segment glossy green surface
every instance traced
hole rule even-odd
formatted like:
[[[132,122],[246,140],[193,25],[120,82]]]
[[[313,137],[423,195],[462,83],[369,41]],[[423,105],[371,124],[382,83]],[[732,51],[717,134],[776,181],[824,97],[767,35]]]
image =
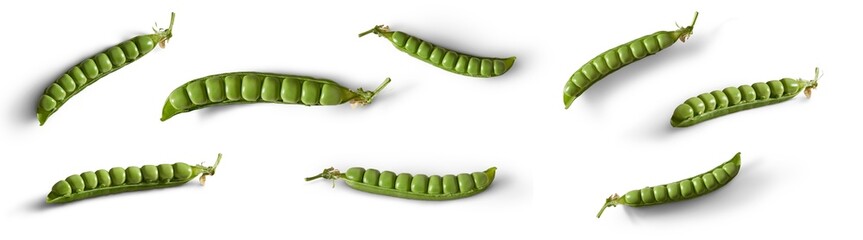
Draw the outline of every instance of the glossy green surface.
[[[419,174],[413,175],[406,173],[396,174],[390,171],[379,172],[378,170],[353,167],[342,173],[332,168],[325,169],[323,173],[313,177],[305,178],[309,181],[320,178],[327,179],[343,179],[347,185],[355,189],[366,192],[402,198],[424,200],[450,200],[472,196],[486,190],[494,180],[496,170],[495,166],[483,172],[463,173],[456,175],[443,175],[445,176]]]
[[[257,103],[261,102],[291,104],[302,104],[307,106],[326,105],[336,105],[348,102],[358,105],[363,105],[371,103],[376,94],[390,82],[389,77],[374,91],[366,91],[361,88],[352,91],[331,80],[291,75],[254,72],[232,72],[207,76],[190,81],[178,87],[170,93],[163,107],[161,121],[165,121],[178,114],[212,106],[237,103]]]
[[[63,180],[58,181],[52,188],[46,199],[46,203],[63,203],[117,193],[171,187],[181,185],[202,174],[200,179],[202,186],[207,175],[214,175],[221,158],[221,153],[214,164],[210,167],[199,165],[191,166],[185,163],[163,164],[157,166],[147,165],[140,167],[130,167],[126,168],[116,167],[109,170],[100,170],[95,172],[85,172],[79,175],[72,175]]]
[[[797,95],[801,92],[808,91],[817,87],[819,71],[817,68],[815,80],[807,80],[786,78],[779,80],[773,80],[765,83],[761,82],[750,85],[744,85],[736,88],[732,87],[725,88],[721,91],[713,91],[709,94],[705,93],[696,98],[690,98],[676,108],[672,114],[670,122],[673,127],[687,127],[718,117],[745,110],[777,103],[789,100]]]
[[[741,166],[741,154],[737,153],[731,159],[708,171],[690,178],[685,179],[672,183],[632,190],[628,192],[621,197],[616,194],[608,198],[597,216],[598,219],[607,207],[613,207],[619,204],[634,207],[638,207],[654,205],[685,200],[705,195],[722,187],[729,183],[738,173]]]
[[[610,49],[598,55],[583,65],[571,75],[570,79],[566,82],[563,92],[563,101],[567,110],[575,100],[590,87],[615,71],[629,64],[654,54],[673,45],[678,39],[683,42],[692,34],[693,27],[698,16],[697,11],[690,27],[682,27],[675,31],[659,31],[652,34],[646,35],[631,41]]]
[[[77,94],[87,87],[103,77],[131,63],[150,52],[154,48],[156,44],[161,43],[162,45],[172,37],[172,28],[174,21],[174,13],[172,13],[170,25],[168,29],[161,29],[152,34],[141,35],[134,37],[89,58],[74,66],[47,87],[37,106],[36,111],[37,118],[41,125],[65,103],[73,96]]]
[[[361,37],[369,33],[373,33],[379,36],[387,38],[396,48],[414,57],[432,65],[447,71],[467,76],[484,78],[500,76],[507,72],[511,68],[517,57],[502,58],[482,57],[470,55],[444,48],[428,42],[400,31],[390,31],[387,26],[379,25],[359,35]]]

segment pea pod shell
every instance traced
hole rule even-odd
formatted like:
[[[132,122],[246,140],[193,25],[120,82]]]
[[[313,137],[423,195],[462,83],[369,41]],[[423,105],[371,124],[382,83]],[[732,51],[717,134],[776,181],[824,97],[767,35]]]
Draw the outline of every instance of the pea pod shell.
[[[447,71],[458,74],[473,77],[487,78],[499,76],[505,74],[514,64],[516,60],[514,56],[506,58],[484,57],[476,56],[448,49],[421,39],[404,32],[398,31],[390,31],[387,26],[379,25],[374,28],[366,32],[360,34],[361,37],[369,33],[374,33],[389,40],[395,48],[415,58],[434,66]]]
[[[127,40],[107,49],[104,51],[84,60],[79,64],[72,67],[63,74],[46,88],[37,105],[36,110],[36,115],[40,125],[44,125],[48,118],[52,115],[71,98],[82,91],[88,86],[92,84],[111,73],[124,67],[148,54],[157,45],[162,45],[172,37],[172,28],[174,21],[174,14],[172,13],[170,25],[168,29],[157,31],[153,34],[140,35]]]

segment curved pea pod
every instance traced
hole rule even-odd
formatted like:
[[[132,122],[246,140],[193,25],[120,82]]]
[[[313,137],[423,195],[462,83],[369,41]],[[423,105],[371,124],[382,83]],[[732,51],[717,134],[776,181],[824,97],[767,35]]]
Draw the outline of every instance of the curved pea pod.
[[[182,185],[200,175],[199,182],[203,186],[207,176],[214,175],[221,158],[221,154],[219,154],[214,166],[192,165],[180,162],[172,164],[146,165],[139,167],[132,166],[127,168],[117,167],[108,170],[101,170],[72,175],[63,180],[58,181],[52,188],[51,192],[47,195],[46,202],[52,204],[69,202],[101,196],[119,193],[171,187]]]
[[[590,87],[615,71],[627,65],[657,53],[673,45],[678,39],[683,43],[692,34],[693,28],[698,16],[697,11],[691,25],[686,27],[681,27],[677,30],[673,31],[660,31],[644,36],[610,49],[598,55],[583,65],[576,71],[571,76],[565,84],[563,92],[563,101],[567,110],[575,100],[580,96]]]
[[[820,70],[816,67],[814,80],[809,80],[786,78],[765,82],[760,82],[750,85],[744,85],[737,87],[731,87],[702,94],[697,97],[690,98],[676,108],[673,113],[670,122],[673,127],[687,127],[715,118],[729,114],[746,110],[783,102],[795,97],[802,91],[809,98],[812,90],[818,86],[818,81],[821,75]]]
[[[500,76],[507,72],[514,64],[516,57],[503,58],[485,57],[476,56],[448,49],[426,41],[401,31],[390,31],[388,27],[383,25],[378,25],[370,30],[359,34],[359,37],[372,33],[385,38],[391,42],[395,48],[429,64],[450,72],[467,76],[485,78]]]
[[[172,36],[172,29],[174,22],[175,14],[172,12],[170,26],[166,29],[154,29],[155,33],[136,36],[91,57],[72,67],[46,88],[36,107],[36,115],[41,127],[48,119],[52,115],[72,97],[100,79],[115,71],[136,61],[150,52],[158,45],[164,49],[165,44]]]
[[[466,173],[445,175],[437,175],[413,174],[403,173],[399,174],[389,171],[383,171],[354,167],[343,173],[333,168],[327,168],[320,174],[304,179],[308,182],[319,178],[333,180],[342,179],[349,187],[362,191],[377,194],[409,199],[424,200],[449,200],[469,197],[485,191],[495,179],[496,167],[492,167],[483,172]]]
[[[354,91],[340,85],[332,80],[292,75],[255,72],[232,72],[207,76],[190,81],[178,87],[170,93],[165,102],[162,113],[161,121],[165,121],[178,114],[212,106],[239,103],[265,103],[300,104],[308,106],[331,105],[337,105],[349,102],[353,106],[362,106],[371,103],[375,96],[391,81],[388,77],[375,91],[367,91],[360,88]]]
[[[632,190],[628,192],[623,196],[615,194],[609,197],[597,215],[598,219],[607,207],[616,207],[617,204],[633,207],[641,207],[667,203],[686,200],[705,195],[718,189],[726,185],[737,176],[741,165],[741,159],[739,151],[733,158],[706,172],[695,176],[672,183]]]

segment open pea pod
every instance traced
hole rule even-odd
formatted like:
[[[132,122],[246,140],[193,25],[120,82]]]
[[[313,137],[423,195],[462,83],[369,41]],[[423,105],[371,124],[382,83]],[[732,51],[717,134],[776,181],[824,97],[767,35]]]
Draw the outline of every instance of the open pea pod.
[[[82,91],[88,86],[102,78],[140,59],[146,55],[158,45],[163,48],[168,40],[173,36],[172,31],[175,14],[172,12],[169,29],[153,29],[156,33],[136,36],[91,57],[72,67],[46,88],[37,106],[36,113],[38,121],[42,125],[71,98]]]
[[[631,207],[642,207],[692,199],[715,191],[731,182],[737,175],[741,166],[741,160],[740,153],[736,153],[731,159],[708,171],[690,178],[684,179],[676,182],[632,190],[628,192],[622,197],[616,194],[609,197],[597,215],[598,219],[607,207],[614,207],[617,205],[623,205]]]
[[[331,80],[294,75],[254,72],[232,72],[207,76],[192,80],[178,87],[170,93],[163,107],[161,121],[165,121],[178,114],[212,106],[241,103],[266,103],[299,104],[308,106],[337,105],[349,102],[353,106],[361,106],[370,104],[376,95],[391,81],[388,77],[375,91],[367,91],[362,88],[353,91]]]
[[[327,168],[322,173],[312,177],[306,178],[306,182],[321,178],[332,180],[342,179],[349,187],[365,192],[408,199],[425,200],[449,200],[469,197],[485,191],[495,179],[496,167],[492,167],[485,171],[479,172],[441,175],[433,175],[401,173],[397,174],[391,171],[382,171],[357,167],[347,169],[345,173],[333,168]]]
[[[101,169],[94,172],[90,171],[79,174],[74,174],[54,184],[46,199],[46,203],[63,203],[112,194],[153,189],[173,187],[183,185],[200,175],[200,184],[204,185],[207,176],[214,175],[221,158],[221,154],[219,154],[214,166],[192,165],[181,162],[170,164],[135,166],[125,168],[115,167],[108,170]]]

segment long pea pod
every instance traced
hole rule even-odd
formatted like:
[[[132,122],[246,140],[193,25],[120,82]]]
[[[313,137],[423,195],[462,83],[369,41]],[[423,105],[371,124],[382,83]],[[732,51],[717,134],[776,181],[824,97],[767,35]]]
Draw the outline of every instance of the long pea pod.
[[[501,58],[475,56],[444,48],[408,34],[400,31],[390,31],[388,27],[383,25],[378,25],[373,28],[365,32],[359,34],[359,37],[372,33],[385,38],[391,42],[397,49],[409,55],[439,68],[450,72],[467,76],[484,78],[500,76],[507,72],[511,68],[517,57]]]
[[[667,203],[686,200],[705,195],[718,189],[724,186],[734,179],[737,175],[741,166],[741,161],[739,151],[733,158],[706,172],[689,178],[672,183],[632,190],[628,192],[622,197],[616,194],[609,197],[597,215],[598,219],[607,207],[616,207],[616,205],[623,205],[633,207],[641,207]]]
[[[117,70],[143,57],[158,45],[163,48],[168,40],[173,36],[172,32],[175,16],[172,12],[169,28],[165,29],[152,29],[156,33],[136,36],[91,57],[71,68],[58,79],[46,88],[36,108],[36,114],[41,127],[48,119],[52,115],[72,97],[100,79]]]
[[[360,88],[354,91],[340,85],[332,80],[293,75],[255,72],[232,72],[207,76],[192,80],[178,87],[170,93],[163,106],[161,121],[165,121],[178,114],[212,106],[240,103],[257,103],[261,102],[289,104],[300,104],[308,106],[331,105],[337,105],[349,102],[353,106],[360,106],[370,104],[376,95],[391,81],[388,77],[375,91],[367,91]]]
[[[590,87],[615,71],[633,62],[643,59],[671,46],[678,40],[684,42],[692,33],[694,25],[698,17],[697,11],[690,26],[680,28],[674,31],[659,31],[636,39],[608,50],[598,55],[583,65],[576,71],[571,76],[564,86],[563,97],[563,101],[567,110],[575,100],[580,96]]]
[[[199,181],[201,185],[205,185],[206,177],[214,175],[222,156],[220,153],[213,166],[194,165],[178,162],[173,164],[145,165],[141,167],[116,167],[109,170],[98,170],[94,172],[90,171],[72,175],[56,183],[46,198],[46,203],[63,203],[107,195],[135,191],[173,187],[185,184],[199,175]]]
[[[670,122],[673,127],[688,127],[718,117],[737,112],[783,102],[792,99],[801,92],[809,99],[812,90],[818,87],[818,81],[821,76],[820,69],[816,67],[814,80],[810,80],[787,78],[755,83],[751,85],[742,85],[738,87],[728,87],[722,90],[717,90],[702,94],[688,99],[674,110]]]
[[[494,180],[497,168],[493,167],[483,172],[452,174],[442,176],[436,175],[414,174],[403,173],[397,174],[390,171],[383,171],[354,167],[343,173],[333,168],[327,168],[320,174],[304,179],[308,182],[319,178],[333,180],[342,179],[349,187],[365,192],[408,199],[425,200],[451,200],[473,196],[486,190]]]

